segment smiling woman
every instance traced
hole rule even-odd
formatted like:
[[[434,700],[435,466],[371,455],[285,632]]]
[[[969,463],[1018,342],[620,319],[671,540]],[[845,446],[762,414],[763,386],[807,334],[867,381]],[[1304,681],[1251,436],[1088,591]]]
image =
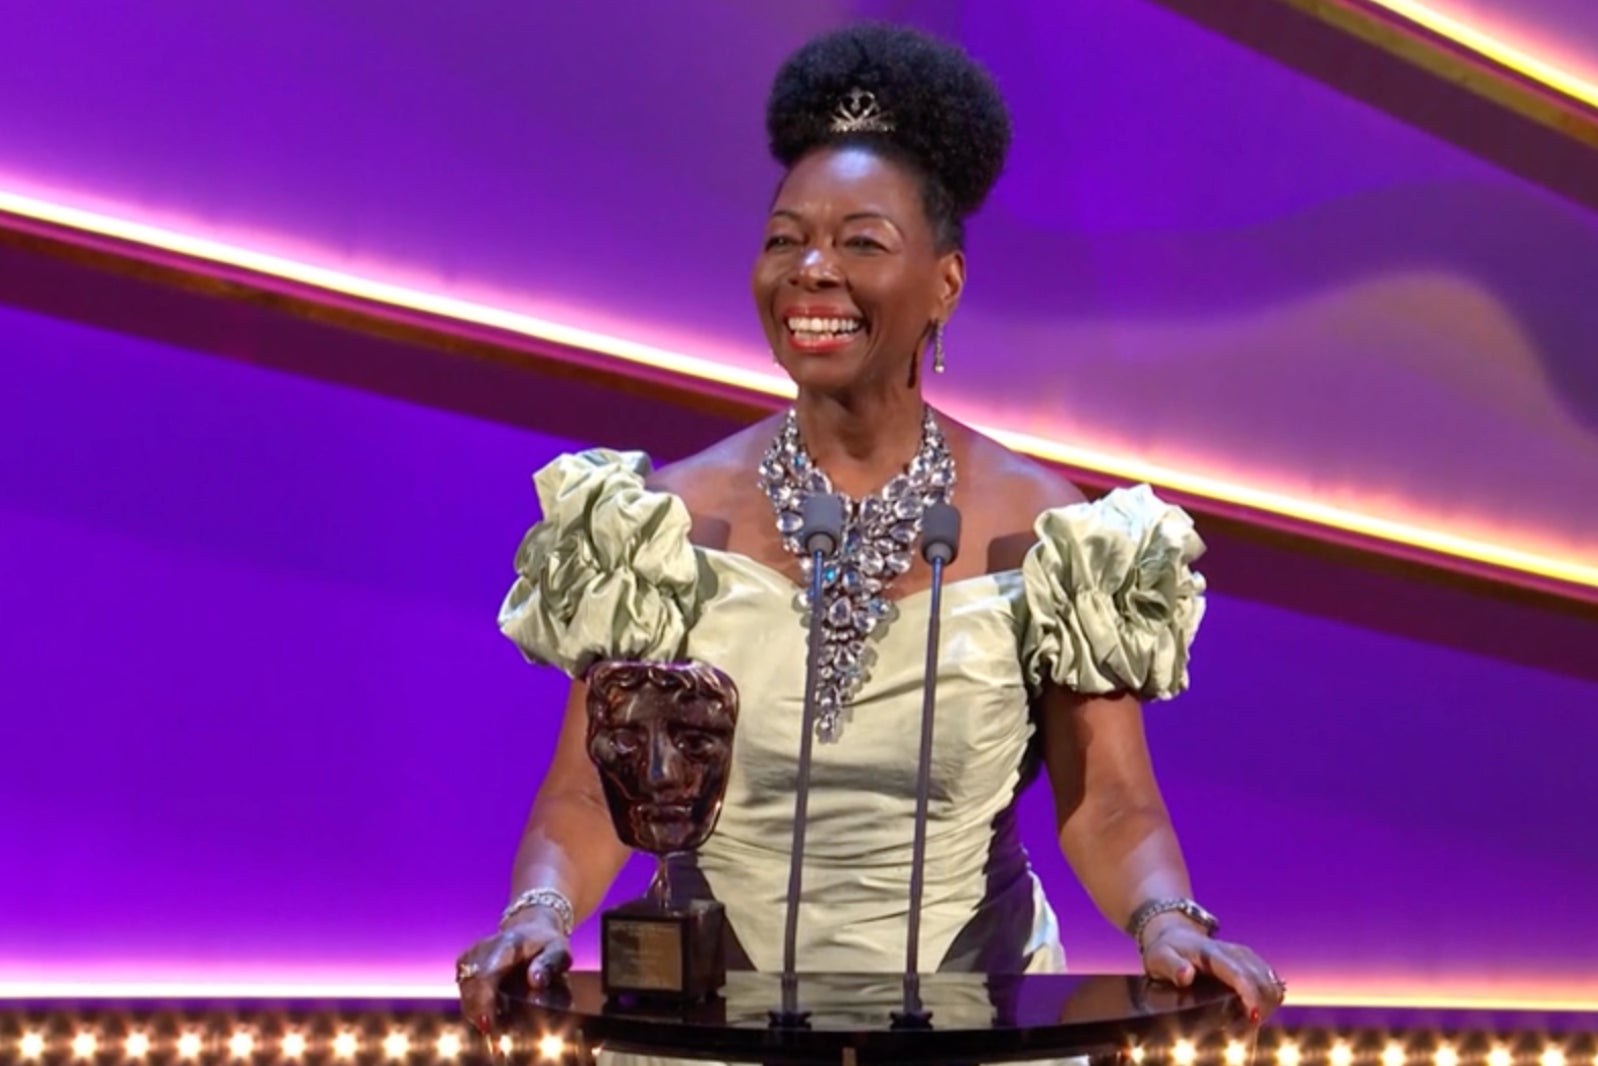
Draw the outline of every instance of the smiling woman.
[[[1189,568],[1204,548],[1186,515],[1139,486],[1088,505],[1073,485],[925,404],[919,367],[957,307],[966,281],[964,226],[997,179],[1011,135],[1005,106],[989,77],[960,50],[914,31],[871,24],[822,37],[801,48],[778,73],[767,113],[772,152],[787,171],[773,199],[751,283],[772,355],[798,386],[794,407],[655,474],[643,454],[596,450],[560,458],[536,476],[543,518],[525,538],[499,625],[531,661],[559,667],[574,680],[553,762],[535,803],[513,873],[513,901],[498,930],[462,955],[462,1005],[487,1029],[499,980],[520,969],[539,988],[568,965],[571,917],[591,914],[628,853],[613,831],[586,743],[589,667],[610,660],[699,660],[726,672],[742,699],[720,825],[698,849],[671,857],[672,890],[726,906],[729,967],[780,969],[794,796],[804,717],[807,558],[797,539],[806,500],[824,492],[844,496],[842,541],[823,562],[821,676],[797,969],[857,973],[900,969],[914,928],[918,955],[940,970],[1010,973],[1063,970],[1060,931],[1017,833],[1017,794],[1043,770],[1055,795],[1058,844],[1101,912],[1135,939],[1150,975],[1184,985],[1206,971],[1235,987],[1257,1022],[1280,1002],[1285,985],[1249,948],[1213,939],[1217,921],[1197,903],[1144,743],[1141,701],[1173,697],[1188,686],[1188,651],[1204,610],[1204,580]],[[929,508],[958,501],[966,518],[948,584],[925,864],[915,869],[917,749],[931,571],[913,553]],[[915,877],[928,887],[915,921],[907,911]]]

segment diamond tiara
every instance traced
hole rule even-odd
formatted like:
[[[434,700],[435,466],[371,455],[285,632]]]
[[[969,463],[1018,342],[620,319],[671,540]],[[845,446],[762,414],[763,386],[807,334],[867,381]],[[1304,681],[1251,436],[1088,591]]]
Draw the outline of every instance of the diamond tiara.
[[[834,110],[831,117],[830,130],[835,133],[888,132],[894,130],[894,125],[877,101],[874,93],[856,87],[850,91]]]

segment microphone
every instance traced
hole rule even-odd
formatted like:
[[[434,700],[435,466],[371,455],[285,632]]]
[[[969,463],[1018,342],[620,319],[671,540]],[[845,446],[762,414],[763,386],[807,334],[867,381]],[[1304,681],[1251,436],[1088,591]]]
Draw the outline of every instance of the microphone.
[[[931,1028],[931,1012],[924,1009],[919,995],[919,934],[924,882],[923,870],[925,857],[937,674],[939,661],[941,596],[944,567],[957,559],[962,516],[954,506],[941,500],[929,506],[923,516],[922,555],[932,569],[932,573],[916,799],[904,985],[903,1009],[892,1013],[893,1028]]]
[[[825,557],[837,551],[842,542],[845,513],[844,499],[834,494],[817,494],[804,499],[801,511],[802,522],[797,538],[810,559],[809,634],[800,749],[796,785],[794,824],[783,949],[782,1001],[780,1010],[769,1012],[771,1027],[807,1028],[809,1012],[797,1009],[796,945],[806,825],[822,636],[822,598]]]

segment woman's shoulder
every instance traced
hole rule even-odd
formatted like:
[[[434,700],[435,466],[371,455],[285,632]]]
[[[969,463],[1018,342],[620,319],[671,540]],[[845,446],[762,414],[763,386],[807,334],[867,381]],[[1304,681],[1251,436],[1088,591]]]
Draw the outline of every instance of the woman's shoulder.
[[[1018,452],[969,427],[959,425],[960,449],[965,454],[957,501],[974,534],[989,545],[988,569],[997,571],[1017,569],[1036,540],[1035,525],[1041,513],[1086,501],[1083,493],[1069,478],[1039,461]]]
[[[781,416],[777,415],[762,420],[714,443],[698,452],[660,467],[648,475],[644,484],[651,490],[671,494],[681,499],[689,512],[693,528],[689,538],[697,545],[724,548],[728,537],[728,526],[754,501],[763,502],[756,492],[756,473],[760,458],[775,432]]]

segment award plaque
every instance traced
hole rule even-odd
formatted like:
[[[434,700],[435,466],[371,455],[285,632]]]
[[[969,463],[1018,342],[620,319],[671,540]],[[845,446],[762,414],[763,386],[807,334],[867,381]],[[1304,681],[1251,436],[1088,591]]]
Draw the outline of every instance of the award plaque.
[[[656,855],[657,869],[648,896],[605,911],[601,917],[601,969],[603,990],[608,997],[680,1001],[704,999],[725,985],[725,911],[716,900],[677,901],[672,891],[667,860],[671,854],[694,851],[710,836],[719,815],[730,765],[738,707],[737,688],[727,675],[705,664],[613,661],[596,664],[588,673],[588,753],[598,770],[617,836],[627,847]]]

